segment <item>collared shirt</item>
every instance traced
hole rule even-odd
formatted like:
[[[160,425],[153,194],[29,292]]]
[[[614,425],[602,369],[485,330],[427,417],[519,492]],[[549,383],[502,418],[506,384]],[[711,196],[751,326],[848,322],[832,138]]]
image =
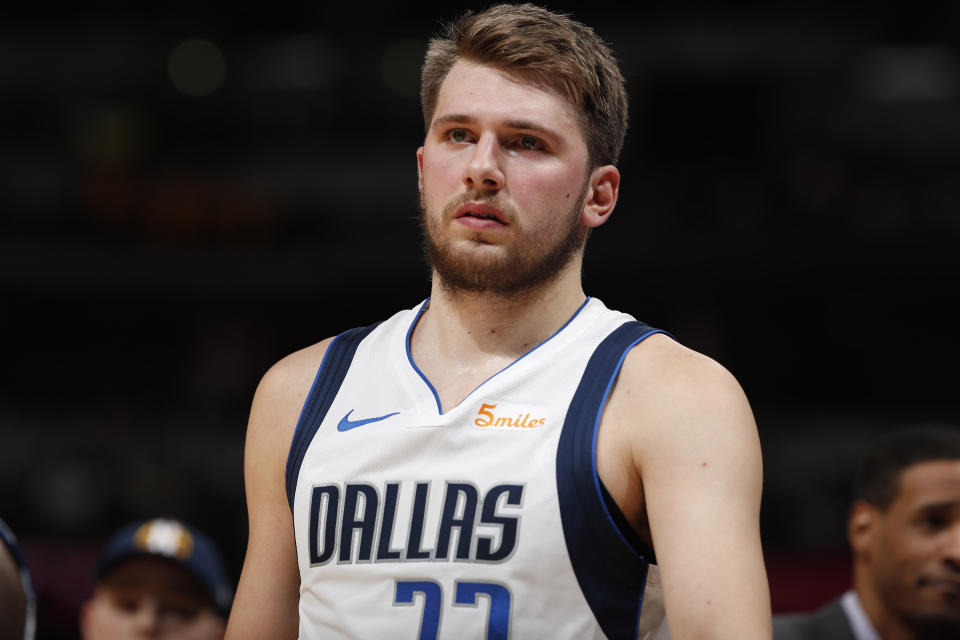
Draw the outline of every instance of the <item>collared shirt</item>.
[[[841,604],[847,616],[856,640],[881,640],[879,635],[871,623],[856,594],[853,590],[848,590],[842,597]]]

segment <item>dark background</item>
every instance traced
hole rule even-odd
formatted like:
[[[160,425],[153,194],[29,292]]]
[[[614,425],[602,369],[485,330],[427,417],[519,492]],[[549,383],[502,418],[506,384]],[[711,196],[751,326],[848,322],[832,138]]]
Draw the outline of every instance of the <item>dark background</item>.
[[[426,297],[430,275],[419,256],[414,152],[422,138],[417,76],[426,40],[459,6],[386,3],[271,3],[254,8],[173,2],[138,10],[107,7],[2,10],[0,22],[0,305],[4,343],[0,382],[0,514],[24,541],[40,590],[41,638],[72,637],[76,605],[90,589],[90,565],[106,535],[130,519],[170,514],[191,521],[220,541],[234,578],[239,577],[247,529],[242,484],[242,450],[247,410],[260,375],[279,357],[347,328],[379,320]],[[843,589],[848,578],[843,524],[852,467],[871,438],[894,426],[922,421],[960,422],[956,388],[960,219],[960,12],[956,3],[873,3],[869,8],[784,2],[655,2],[614,10],[599,3],[552,3],[596,28],[620,58],[631,96],[631,124],[620,164],[624,181],[615,217],[589,241],[584,277],[586,291],[719,360],[738,377],[753,404],[764,448],[765,484],[762,525],[775,611],[814,606]]]

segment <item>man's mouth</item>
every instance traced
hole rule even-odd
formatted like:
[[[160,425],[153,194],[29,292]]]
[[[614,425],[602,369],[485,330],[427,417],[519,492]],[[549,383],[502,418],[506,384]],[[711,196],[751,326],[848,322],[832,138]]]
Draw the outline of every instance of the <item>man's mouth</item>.
[[[937,591],[941,592],[955,598],[960,597],[960,578],[955,577],[933,576],[922,576],[918,581],[919,586],[932,588]]]
[[[455,217],[458,218],[470,217],[485,220],[491,220],[506,225],[503,213],[497,208],[487,204],[473,202],[464,204],[456,210]]]

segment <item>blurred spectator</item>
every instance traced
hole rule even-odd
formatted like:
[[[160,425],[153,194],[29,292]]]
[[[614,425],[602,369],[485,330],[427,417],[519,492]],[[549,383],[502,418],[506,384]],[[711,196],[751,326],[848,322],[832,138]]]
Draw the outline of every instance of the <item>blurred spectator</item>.
[[[156,519],[125,526],[108,542],[96,566],[97,581],[92,598],[84,604],[79,618],[83,640],[115,640],[131,638],[163,638],[191,640],[215,640],[223,637],[232,596],[232,591],[220,552],[211,540],[192,527],[174,520]]]
[[[36,602],[30,573],[23,554],[13,533],[2,519],[0,519],[0,640],[33,640],[35,631]]]
[[[853,554],[853,589],[810,615],[775,616],[774,633],[775,640],[918,640],[960,638],[960,429],[949,425],[911,427],[888,435],[872,448],[858,473],[853,501],[848,520],[848,538]]]

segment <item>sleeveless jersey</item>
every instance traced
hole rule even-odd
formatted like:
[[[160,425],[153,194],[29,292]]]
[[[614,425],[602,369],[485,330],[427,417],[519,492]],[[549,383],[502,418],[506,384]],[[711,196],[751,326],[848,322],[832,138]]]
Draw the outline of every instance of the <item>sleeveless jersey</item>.
[[[666,636],[662,595],[652,553],[642,547],[599,481],[595,461],[596,435],[602,409],[628,350],[657,331],[591,298],[551,337],[481,384],[458,405],[443,411],[434,388],[410,358],[409,335],[428,302],[398,313],[383,323],[339,334],[329,345],[299,419],[287,463],[287,492],[292,510],[301,583],[299,609],[301,638],[416,639],[650,639]]]

